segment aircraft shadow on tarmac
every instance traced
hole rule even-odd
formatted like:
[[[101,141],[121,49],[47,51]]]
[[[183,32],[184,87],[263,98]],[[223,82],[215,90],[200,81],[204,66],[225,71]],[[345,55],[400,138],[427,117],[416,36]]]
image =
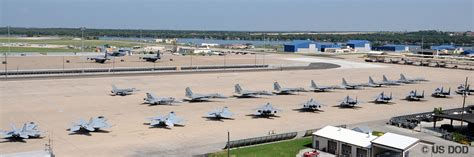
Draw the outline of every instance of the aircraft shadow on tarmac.
[[[9,138],[7,139],[6,139],[2,141],[0,141],[0,143],[4,143],[15,142],[27,143],[28,142],[24,139],[18,138]],[[28,138],[28,140],[41,139],[45,138],[43,137],[32,137]]]
[[[173,128],[170,128],[165,125],[158,125],[150,126],[150,123],[143,123],[143,125],[145,125],[149,126],[150,130],[152,128],[158,128],[171,130]],[[184,125],[174,124],[174,127],[184,127]]]
[[[348,107],[346,106],[337,105],[333,105],[335,106],[331,106],[334,107],[342,109],[350,109],[357,110],[363,108],[359,106]]]
[[[223,122],[229,120],[236,120],[233,118],[222,118],[208,117],[203,116],[202,118],[205,118],[207,122],[208,121]]]
[[[324,110],[314,110],[302,108],[296,108],[298,109],[293,109],[291,110],[296,111],[304,113],[317,113],[324,112]]]
[[[70,135],[79,135],[92,136],[91,132],[92,133],[108,133],[111,131],[103,130],[89,131],[79,130],[81,131],[78,131],[74,132],[68,134]],[[69,132],[69,129],[68,130]]]
[[[247,114],[249,115],[245,115],[253,118],[251,119],[263,119],[261,118],[271,119],[280,118],[280,116],[274,115],[263,116],[259,115],[251,114]]]

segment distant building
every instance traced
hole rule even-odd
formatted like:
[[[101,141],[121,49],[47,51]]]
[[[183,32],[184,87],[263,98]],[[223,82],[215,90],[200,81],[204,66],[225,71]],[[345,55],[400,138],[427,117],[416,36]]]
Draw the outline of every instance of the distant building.
[[[168,39],[158,39],[160,38],[156,39],[155,40],[156,43],[160,43],[173,44],[177,42],[177,39],[176,38]]]
[[[242,44],[227,44],[229,45],[224,45],[225,48],[232,49],[247,49],[248,47],[248,45]]]
[[[371,50],[376,51],[387,51],[398,52],[409,51],[409,47],[405,45],[386,45],[382,46],[373,46],[371,49]]]
[[[178,50],[179,53],[182,54],[191,54],[189,53],[198,54],[208,54],[212,52],[212,50],[208,48],[204,48],[202,47],[198,48],[184,47],[179,47]]]
[[[353,49],[354,51],[359,52],[366,52],[371,51],[371,46],[369,41],[365,40],[350,40],[348,41],[347,41],[346,45]]]
[[[290,43],[286,44],[284,44],[284,52],[315,52],[317,51],[316,47],[316,43],[314,41],[308,40],[295,40]]]
[[[338,51],[336,50],[341,49],[341,46],[337,44],[333,43],[317,43],[316,46],[318,51],[322,52],[326,52],[326,50],[331,51]]]
[[[216,43],[201,43],[201,46],[216,47],[220,45]]]
[[[470,50],[465,50],[460,54],[467,56],[474,56],[474,50],[472,49]]]
[[[435,50],[456,50],[456,47],[453,45],[439,45],[437,46],[430,46],[430,49]]]

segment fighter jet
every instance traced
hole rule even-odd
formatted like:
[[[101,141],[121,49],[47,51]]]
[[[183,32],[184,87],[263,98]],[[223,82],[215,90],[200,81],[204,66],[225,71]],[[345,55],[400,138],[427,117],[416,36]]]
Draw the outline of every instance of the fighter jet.
[[[390,80],[384,75],[383,74],[383,79],[382,83],[385,85],[401,85],[399,81],[397,80]]]
[[[427,81],[426,79],[422,78],[417,78],[409,79],[404,76],[404,74],[400,74],[400,77],[399,82],[408,84],[413,83],[415,83],[421,81]]]
[[[432,97],[441,98],[445,98],[449,96],[450,96],[450,89],[449,87],[448,91],[444,91],[444,87],[438,88],[440,87],[436,88],[432,94]]]
[[[235,91],[236,95],[235,96],[239,98],[245,98],[256,97],[262,95],[274,95],[270,92],[266,91],[263,90],[259,91],[252,91],[241,89],[243,88],[239,85],[241,84],[235,84]]]
[[[282,88],[279,84],[278,82],[274,82],[274,90],[275,92],[273,93],[280,94],[293,94],[297,92],[305,92],[307,91],[303,88]]]
[[[182,101],[175,100],[175,98],[171,97],[159,97],[152,93],[146,93],[146,98],[144,98],[144,103],[152,105],[158,105],[163,104],[172,105],[172,103],[181,103]]]
[[[142,57],[141,59],[145,60],[147,62],[156,62],[156,61],[161,59],[160,51],[157,51],[155,56],[150,56]]]
[[[23,127],[20,129],[18,129],[14,126],[16,125],[11,124],[11,129],[13,130],[7,131],[0,131],[0,133],[3,137],[3,138],[11,140],[21,140],[31,138],[38,138],[41,136],[41,132],[38,130],[37,125],[33,122],[27,122],[29,123],[24,123]]]
[[[310,91],[317,92],[325,92],[329,90],[335,89],[338,87],[330,86],[320,86],[316,84],[312,79],[311,82]]]
[[[348,96],[347,96],[342,100],[340,102],[339,107],[346,108],[354,108],[357,104],[358,106],[359,102],[357,98],[357,97],[354,99]]]
[[[98,56],[90,58],[86,58],[89,60],[92,60],[98,63],[102,63],[102,64],[106,62],[106,61],[112,59],[108,56],[109,54],[107,52],[106,48],[104,48],[106,47],[102,48],[102,52],[104,53],[104,56]]]
[[[69,130],[71,133],[90,132],[98,131],[104,129],[112,127],[107,123],[107,119],[103,116],[97,116],[99,117],[92,118],[88,121],[86,121],[83,119],[81,119],[77,122],[72,125]]]
[[[474,93],[474,90],[470,88],[470,85],[465,86],[464,84],[460,84],[460,86],[458,86],[456,91],[454,91],[458,94],[465,95],[463,94],[470,95],[472,94],[470,93]]]
[[[312,111],[321,111],[321,109],[323,105],[312,98],[310,100],[304,103],[300,104],[301,106],[302,104],[302,108],[303,110]]]
[[[347,89],[358,89],[363,85],[361,84],[352,84],[346,83],[348,82],[344,79],[346,78],[342,78],[342,85],[341,83],[340,88]]]
[[[405,99],[409,101],[420,101],[423,97],[424,99],[424,90],[421,95],[417,93],[417,90],[412,90],[406,97]]]
[[[275,108],[269,103],[266,104],[260,107],[255,109],[257,111],[254,114],[254,116],[267,117],[275,116],[276,113],[280,111],[282,110],[280,110]]]
[[[135,88],[118,88],[114,85],[112,85],[112,89],[111,92],[113,96],[117,95],[124,96],[132,94],[135,91],[139,91]]]
[[[388,103],[393,99],[392,94],[391,92],[389,97],[387,94],[386,96],[384,92],[383,92],[381,93],[375,98],[374,103],[382,103],[386,104]]]
[[[173,128],[175,125],[184,126],[184,120],[176,116],[176,113],[173,111],[172,111],[167,115],[160,116],[160,115],[148,119],[151,121],[150,124],[152,126],[164,126],[168,128]]]
[[[369,76],[369,81],[366,85],[365,83],[364,86],[371,87],[381,87],[385,85],[383,82],[376,82],[371,78],[373,77]]]
[[[190,87],[188,87],[184,90],[186,91],[185,96],[189,98],[188,101],[193,101],[191,102],[198,101],[207,101],[212,98],[217,98],[226,99],[227,97],[222,95],[218,93],[203,94],[199,94],[193,93]]]
[[[217,109],[211,112],[207,113],[207,115],[205,115],[205,118],[214,119],[220,120],[221,119],[232,119],[233,113],[229,111],[228,107],[224,107],[221,109]]]

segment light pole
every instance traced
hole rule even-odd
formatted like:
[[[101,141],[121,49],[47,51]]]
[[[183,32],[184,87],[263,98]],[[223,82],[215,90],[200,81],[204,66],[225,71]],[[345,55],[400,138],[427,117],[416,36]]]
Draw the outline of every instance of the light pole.
[[[230,133],[228,130],[227,134],[228,138],[227,139],[227,156],[230,157]]]
[[[7,57],[7,53],[10,53],[11,49],[10,33],[10,26],[7,26],[7,33],[9,46],[8,47],[8,51],[4,53],[5,67],[5,77],[8,77],[8,72],[7,74],[8,69],[7,64],[8,66]]]
[[[83,59],[84,57],[84,31],[87,29],[84,27],[79,28],[81,29],[82,36],[81,39],[82,44],[81,49],[82,53],[81,51],[82,57]],[[84,73],[84,61],[80,61],[83,63],[81,63],[82,69],[82,73]]]
[[[461,116],[461,128],[463,127],[464,115],[465,103],[467,95],[470,91],[469,91],[467,83],[468,83],[468,78],[467,76],[465,82],[464,86],[463,99],[462,109]]]

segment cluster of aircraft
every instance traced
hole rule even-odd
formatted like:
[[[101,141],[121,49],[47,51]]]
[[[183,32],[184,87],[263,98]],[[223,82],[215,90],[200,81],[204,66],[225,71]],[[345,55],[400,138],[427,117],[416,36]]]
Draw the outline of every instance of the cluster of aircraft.
[[[394,85],[409,84],[427,80],[420,78],[408,79],[402,73],[399,80],[389,80],[384,74],[382,82],[375,82],[370,76],[367,84],[354,84],[348,83],[343,77],[341,85],[335,86],[323,86],[317,85],[312,79],[309,89],[298,87],[283,87],[277,82],[273,83],[274,90],[273,92],[262,90],[244,90],[240,84],[235,84],[234,89],[235,97],[240,98],[252,98],[262,96],[267,96],[285,94],[293,94],[299,92],[324,92],[335,89],[357,89],[363,87],[378,87]],[[72,134],[80,134],[101,131],[111,127],[104,116],[92,117],[89,121],[81,119],[73,124],[68,130]],[[37,138],[41,136],[41,133],[34,122],[24,123],[23,128],[18,129],[12,124],[12,130],[0,132],[6,139],[20,139]],[[154,117],[148,118],[150,127],[161,127],[172,128],[175,126],[185,126],[185,120],[177,116],[176,112],[172,111],[167,114],[160,114]],[[228,97],[218,93],[210,93],[202,94],[193,92],[189,86],[185,90],[185,101],[196,102],[208,101],[212,99],[226,99]],[[172,97],[158,96],[151,92],[147,92],[143,102],[152,105],[170,105],[184,102]],[[254,113],[249,116],[258,117],[278,117],[277,113],[283,111],[273,106],[270,102],[254,109]],[[204,115],[203,117],[212,120],[234,119],[234,115],[227,106],[222,108],[218,108]],[[315,99],[312,98],[304,103],[298,104],[301,111],[321,112],[324,105]],[[340,101],[338,106],[342,108],[355,108],[362,102],[357,99],[347,95]],[[135,88],[119,88],[112,84],[111,95],[117,95],[124,96],[132,94],[139,90]],[[381,103],[385,104],[390,103],[393,99],[392,93],[381,92],[374,99],[374,103]],[[424,97],[424,91],[411,90],[405,99],[411,101],[421,101]],[[444,86],[435,89],[431,96],[435,97],[444,98],[450,96],[451,89],[445,90]],[[473,91],[461,84],[456,91],[456,93],[460,92],[468,94]]]
[[[107,61],[113,59],[113,57],[121,57],[126,55],[127,53],[126,51],[118,50],[120,51],[110,53],[108,52],[107,51],[108,46],[105,46],[101,48],[101,52],[105,54],[102,56],[100,56],[90,57],[86,59],[89,60],[94,61],[94,62],[103,64]],[[140,57],[140,59],[141,59],[147,62],[155,62],[161,59],[161,54],[159,50],[158,52],[157,50],[156,55]]]

